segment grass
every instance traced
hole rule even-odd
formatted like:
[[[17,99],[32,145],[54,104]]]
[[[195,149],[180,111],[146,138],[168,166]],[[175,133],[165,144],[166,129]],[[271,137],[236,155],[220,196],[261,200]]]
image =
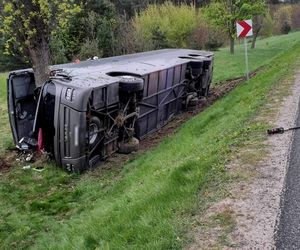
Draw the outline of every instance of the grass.
[[[250,43],[248,52],[249,54],[249,70],[253,71],[262,66],[269,64],[273,59],[279,53],[283,52],[293,47],[298,42],[300,38],[300,32],[295,32],[288,35],[284,35],[272,37],[265,39],[261,39],[257,41],[257,46],[255,50],[250,49]],[[244,46],[241,40],[241,44],[237,44],[235,52],[235,56],[228,53],[228,48],[223,48],[216,52],[215,57],[215,65],[214,82],[218,82],[233,78],[239,76],[245,75],[245,67]]]
[[[0,141],[0,154],[2,153],[3,155],[4,150],[9,147],[12,146],[12,138],[9,127],[7,111],[6,98],[6,74],[0,74],[0,122],[0,136],[1,134]]]
[[[231,181],[225,170],[224,166],[234,151],[234,148],[252,140],[265,131],[265,124],[252,120],[266,100],[267,95],[273,87],[293,72],[294,62],[299,59],[300,49],[300,42],[285,46],[286,39],[290,36],[278,37],[282,42],[281,46],[277,43],[277,52],[272,51],[273,58],[258,59],[258,66],[269,64],[257,76],[237,88],[199,115],[184,124],[174,136],[165,140],[159,146],[125,165],[121,170],[100,170],[80,176],[67,174],[54,166],[48,166],[44,172],[23,171],[18,165],[9,172],[0,175],[0,249],[24,249],[28,248],[39,249],[141,249],[179,249],[187,242],[186,233],[189,227],[192,214],[196,211],[204,209],[207,198],[205,192],[212,189],[222,194],[225,183]],[[243,64],[237,64],[225,67],[220,63],[224,52],[224,66],[228,57],[223,50],[216,54],[216,79],[221,79],[221,72],[228,77],[238,76],[243,70]],[[215,218],[219,223],[228,224],[232,219],[226,214]],[[1,109],[1,122],[6,123],[4,119],[6,111]],[[6,124],[1,136],[9,133]],[[291,40],[295,39],[300,33],[290,34]],[[271,37],[272,44],[277,39]],[[265,55],[272,52],[260,53]]]

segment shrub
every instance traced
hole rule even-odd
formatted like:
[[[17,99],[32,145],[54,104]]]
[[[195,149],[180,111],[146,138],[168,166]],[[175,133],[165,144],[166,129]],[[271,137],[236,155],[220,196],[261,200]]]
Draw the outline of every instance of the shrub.
[[[166,35],[167,34],[163,31],[161,31],[159,27],[157,27],[152,31],[152,35],[151,40],[152,40],[154,49],[161,49],[169,47],[168,41]]]
[[[101,48],[102,54],[105,56],[109,56],[113,55],[114,33],[117,26],[116,21],[117,18],[114,6],[110,1],[106,0],[86,0],[88,1],[83,1],[82,10],[69,20],[68,27],[65,33],[64,43],[67,53],[67,59],[75,59],[78,55],[83,53],[83,51],[80,52],[81,48],[86,46],[91,47],[89,46],[95,47],[94,45],[92,46],[91,42],[95,43],[96,39],[99,42],[98,47]]]
[[[298,5],[294,5],[292,11],[292,29],[297,30],[299,30],[300,28],[300,4],[296,4]]]
[[[137,52],[138,50],[139,52],[138,47],[137,38],[134,34],[134,28],[131,21],[127,19],[126,15],[121,15],[117,20],[117,26],[115,32],[113,48],[114,46],[114,55],[128,54]]]
[[[275,22],[273,18],[270,13],[271,12],[267,12],[263,20],[262,27],[261,32],[260,30],[260,35],[264,37],[268,37],[273,35],[275,32]]]
[[[161,5],[155,5],[157,4],[150,5],[143,11],[135,15],[133,22],[134,27],[138,37],[143,37],[148,43],[145,47],[152,47],[152,48],[165,46],[172,47],[187,47],[187,41],[190,36],[196,27],[197,27],[199,18],[198,17],[195,6],[191,5],[183,4],[179,5],[175,5],[170,2],[167,2]]]
[[[226,34],[220,29],[215,27],[211,27],[209,33],[209,38],[206,44],[205,43],[205,48],[211,50],[216,50],[222,46],[223,46],[225,42],[227,39]]]
[[[209,39],[209,27],[206,23],[202,23],[194,30],[189,39],[189,47],[191,47],[193,49],[204,49]]]
[[[53,37],[52,35],[50,42],[51,60],[51,64],[60,64],[68,62],[68,60],[66,57],[66,53],[67,53],[66,49],[62,40],[59,36],[55,35]]]
[[[82,45],[80,49],[80,51],[79,56],[81,60],[89,59],[95,57],[93,56],[102,57],[103,53],[101,49],[99,49],[99,43],[98,39],[94,39],[94,40],[87,39]]]
[[[278,34],[287,34],[291,30],[292,16],[292,6],[290,5],[283,5],[285,6],[281,6],[275,11],[274,16],[274,18],[276,26],[276,30]]]
[[[227,39],[226,35],[221,29],[214,26],[215,25],[210,25],[204,22],[201,23],[194,31],[190,38],[190,47],[194,49],[201,49],[216,50],[220,47],[224,45],[224,43]]]
[[[282,34],[288,34],[291,30],[291,25],[286,21],[281,25],[281,29],[280,30]]]

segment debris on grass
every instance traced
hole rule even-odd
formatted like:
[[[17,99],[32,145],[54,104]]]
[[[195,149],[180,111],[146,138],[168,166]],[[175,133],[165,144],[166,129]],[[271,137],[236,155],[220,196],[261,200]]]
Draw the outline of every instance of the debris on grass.
[[[21,168],[24,170],[30,170],[32,168],[30,167],[32,166],[28,165]]]
[[[33,159],[33,154],[28,154],[25,160],[27,162],[31,162]]]
[[[31,169],[37,172],[43,172],[45,169],[46,168],[42,166],[38,166],[34,168]]]

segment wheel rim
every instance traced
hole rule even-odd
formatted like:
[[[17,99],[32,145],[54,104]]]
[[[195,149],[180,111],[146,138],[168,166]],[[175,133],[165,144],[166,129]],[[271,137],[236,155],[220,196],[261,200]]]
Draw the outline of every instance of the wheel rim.
[[[98,127],[95,123],[91,123],[89,126],[89,144],[92,145],[95,143],[98,136]]]

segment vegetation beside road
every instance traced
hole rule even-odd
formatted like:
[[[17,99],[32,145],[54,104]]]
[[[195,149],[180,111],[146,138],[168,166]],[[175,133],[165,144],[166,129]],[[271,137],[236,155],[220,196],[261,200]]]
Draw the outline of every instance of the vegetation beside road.
[[[252,69],[264,65],[262,71],[248,82],[243,84],[200,114],[184,124],[174,136],[167,139],[156,148],[128,163],[122,169],[100,170],[80,176],[67,174],[53,166],[49,166],[41,173],[21,170],[21,166],[15,166],[8,172],[0,173],[0,249],[27,248],[69,249],[75,247],[81,249],[110,248],[114,249],[131,248],[139,249],[143,248],[156,249],[179,248],[187,242],[185,234],[192,216],[196,211],[203,210],[208,199],[206,193],[207,189],[215,189],[221,197],[225,183],[231,181],[226,172],[224,166],[237,147],[250,140],[255,140],[257,136],[265,131],[265,125],[251,120],[264,103],[270,90],[292,72],[294,63],[300,56],[300,33],[294,33],[287,36],[277,37],[259,41],[258,46],[259,53],[255,54],[255,61],[251,64]],[[225,79],[240,76],[244,70],[242,49],[237,49],[242,51],[233,57],[222,51],[216,53],[215,80],[220,81]],[[5,76],[1,75],[1,115],[1,136],[10,136],[5,108]]]
[[[78,0],[65,0],[58,2],[54,0],[45,0],[41,2],[37,1],[24,2],[28,8],[23,9],[22,4],[12,5],[12,1],[4,2],[0,8],[0,71],[14,69],[34,63],[39,58],[34,58],[30,50],[40,48],[46,57],[50,56],[50,64],[59,64],[72,61],[77,59],[84,60],[95,56],[102,57],[131,53],[156,49],[184,47],[213,50],[228,44],[229,40],[228,34],[231,34],[231,44],[235,36],[235,20],[244,20],[253,17],[254,31],[254,39],[258,36],[265,37],[287,33],[300,29],[300,6],[299,1],[285,1],[285,5],[280,1],[267,1],[271,4],[266,5],[264,0],[246,0],[233,2],[224,0],[212,1],[171,0],[149,0],[144,2],[133,0],[120,1]],[[38,37],[36,31],[42,28],[48,32],[39,32]],[[18,26],[13,25],[18,22]]]
[[[250,44],[248,44],[249,48],[249,67],[250,71],[254,71],[260,67],[269,64],[279,53],[283,53],[291,48],[297,44],[300,38],[300,32],[295,32],[288,35],[275,36],[264,39],[260,39],[257,43],[256,49],[250,49]],[[244,47],[242,39],[241,42],[236,48],[235,56],[228,53],[228,48],[222,48],[215,53],[215,61],[214,82],[218,82],[233,78],[238,77],[243,75],[245,71],[245,66]],[[276,59],[280,61],[280,58]]]

